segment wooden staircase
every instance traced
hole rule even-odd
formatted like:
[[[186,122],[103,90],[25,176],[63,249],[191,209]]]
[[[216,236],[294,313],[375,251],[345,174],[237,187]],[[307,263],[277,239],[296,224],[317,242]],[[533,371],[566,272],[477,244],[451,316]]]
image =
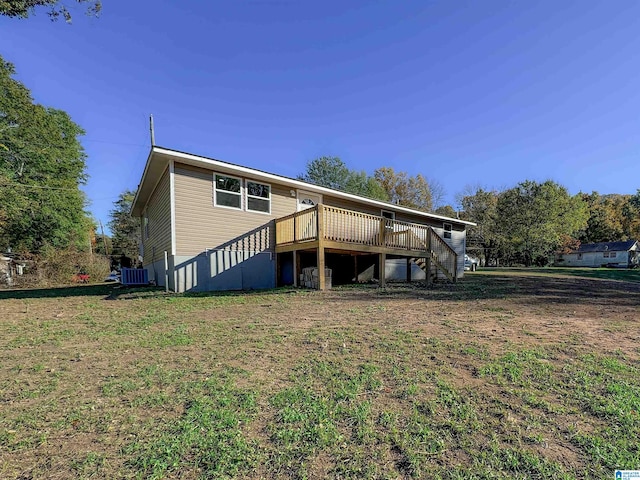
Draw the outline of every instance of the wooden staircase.
[[[422,241],[418,239],[423,248],[430,253],[429,257],[414,257],[410,260],[417,265],[425,272],[428,284],[443,278],[451,282],[456,282],[457,276],[457,255],[453,249],[431,228],[429,243],[429,247]]]
[[[431,258],[431,263],[427,262],[427,258],[422,257],[420,258],[414,257],[410,260],[417,265],[420,269],[424,271],[426,275],[427,283],[432,283],[443,279],[452,282],[456,282],[456,277],[452,275],[446,268],[439,263],[436,257],[432,253]]]

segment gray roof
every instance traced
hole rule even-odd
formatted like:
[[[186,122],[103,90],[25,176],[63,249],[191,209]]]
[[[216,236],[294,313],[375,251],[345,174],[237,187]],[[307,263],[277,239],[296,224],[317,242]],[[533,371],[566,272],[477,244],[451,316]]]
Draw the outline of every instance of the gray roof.
[[[607,242],[585,244],[581,244],[575,252],[578,253],[596,252],[615,251],[627,251],[631,249],[637,241],[634,240],[627,241]]]

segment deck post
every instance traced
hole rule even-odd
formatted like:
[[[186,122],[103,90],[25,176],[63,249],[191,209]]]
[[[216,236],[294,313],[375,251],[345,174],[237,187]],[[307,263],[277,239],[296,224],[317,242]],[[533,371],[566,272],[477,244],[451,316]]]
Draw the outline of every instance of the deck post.
[[[385,247],[386,241],[385,242],[386,228],[386,220],[383,216],[380,221],[379,235],[380,239],[380,245],[381,247]]]
[[[299,278],[298,273],[298,252],[299,251],[295,250],[292,253],[293,259],[293,263],[292,267],[293,271],[294,281],[293,283],[294,287],[298,287]]]
[[[412,279],[412,261],[410,257],[407,257],[406,261],[407,261],[406,281],[409,283],[411,283]]]
[[[297,216],[294,216],[293,219],[293,242],[295,243],[297,240]]]
[[[318,277],[318,289],[322,291],[326,289],[325,269],[324,232],[324,224],[323,205],[319,203],[316,207],[317,211],[317,232],[318,242],[317,255]]]
[[[169,274],[168,257],[168,253],[165,249],[164,254],[164,260],[165,280],[165,292],[168,293],[169,291]]]
[[[353,255],[354,265],[354,282],[357,283],[358,283],[358,255]]]
[[[385,253],[381,253],[380,255],[379,253],[379,274],[380,278],[379,281],[379,285],[382,289],[386,287],[386,255]]]
[[[425,258],[426,262],[426,286],[430,286],[432,282],[431,273],[431,251],[429,251],[427,257]]]

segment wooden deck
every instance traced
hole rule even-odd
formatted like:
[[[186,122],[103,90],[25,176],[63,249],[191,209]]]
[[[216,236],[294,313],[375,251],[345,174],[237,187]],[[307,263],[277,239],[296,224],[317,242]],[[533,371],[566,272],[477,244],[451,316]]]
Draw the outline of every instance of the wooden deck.
[[[384,262],[387,254],[423,260],[429,273],[432,264],[450,280],[455,282],[457,275],[457,254],[430,226],[392,220],[379,216],[319,204],[314,207],[281,218],[276,220],[276,253],[305,250],[317,250],[319,271],[324,272],[324,251],[344,251],[380,255],[381,276],[381,284],[384,284]],[[321,290],[325,281],[320,274]],[[430,277],[427,272],[428,282]]]

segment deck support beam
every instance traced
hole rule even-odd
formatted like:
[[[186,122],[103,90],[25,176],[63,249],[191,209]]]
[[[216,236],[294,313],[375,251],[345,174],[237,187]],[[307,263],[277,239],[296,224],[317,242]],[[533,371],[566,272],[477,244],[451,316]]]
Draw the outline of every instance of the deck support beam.
[[[379,285],[382,289],[386,287],[386,255],[385,253],[381,253],[380,255],[379,253],[379,274],[380,278],[379,281]]]
[[[317,218],[317,232],[318,242],[317,255],[318,277],[318,289],[323,292],[326,288],[325,265],[325,252],[324,241],[325,237],[324,232],[324,218],[322,204],[318,204],[317,209],[318,213]]]
[[[406,277],[406,281],[409,283],[411,283],[412,279],[412,259],[409,257],[407,257],[406,262],[407,266]]]

